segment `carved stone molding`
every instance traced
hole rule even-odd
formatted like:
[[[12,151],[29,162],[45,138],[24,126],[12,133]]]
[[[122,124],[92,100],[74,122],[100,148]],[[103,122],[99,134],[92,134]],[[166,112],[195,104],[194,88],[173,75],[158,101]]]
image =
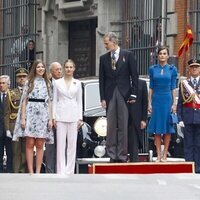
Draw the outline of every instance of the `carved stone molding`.
[[[59,9],[64,10],[77,10],[84,9],[84,7],[86,3],[88,0],[79,0],[75,1],[67,2],[63,0],[57,0],[56,3],[58,4],[59,8]]]

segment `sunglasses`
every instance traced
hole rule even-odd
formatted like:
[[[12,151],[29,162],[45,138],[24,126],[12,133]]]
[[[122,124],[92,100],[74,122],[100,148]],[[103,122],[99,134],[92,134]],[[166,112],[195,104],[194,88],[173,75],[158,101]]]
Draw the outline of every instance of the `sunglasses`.
[[[26,78],[28,76],[24,75],[20,75],[16,77],[20,78]]]

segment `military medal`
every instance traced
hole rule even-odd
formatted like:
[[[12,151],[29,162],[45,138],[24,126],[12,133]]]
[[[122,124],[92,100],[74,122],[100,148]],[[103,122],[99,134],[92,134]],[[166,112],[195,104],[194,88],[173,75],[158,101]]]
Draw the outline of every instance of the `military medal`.
[[[116,66],[115,65],[116,63],[114,59],[112,59],[112,69],[115,70],[116,70]]]
[[[114,70],[116,70],[116,61],[115,52],[111,52],[111,56],[112,68]]]

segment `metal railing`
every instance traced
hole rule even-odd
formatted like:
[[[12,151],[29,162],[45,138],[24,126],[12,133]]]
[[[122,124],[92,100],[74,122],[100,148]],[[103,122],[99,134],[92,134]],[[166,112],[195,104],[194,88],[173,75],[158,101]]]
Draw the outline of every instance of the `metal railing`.
[[[122,24],[122,47],[133,51],[137,61],[138,71],[140,75],[144,75],[148,74],[148,69],[150,65],[156,63],[156,52],[158,47],[162,44],[166,44],[166,22],[167,20],[166,15],[167,1],[163,0],[126,0],[122,2],[123,13],[123,19],[120,23]]]
[[[12,81],[11,86],[12,88],[15,84],[15,76],[14,74],[16,69],[20,67],[26,67],[28,70],[35,57],[36,33],[36,16],[37,0],[1,0],[0,5],[0,48],[0,74],[6,74],[10,76]]]
[[[189,17],[189,24],[191,25],[193,33],[194,40],[193,41],[193,45],[190,47],[191,49],[190,53],[191,51],[190,57],[193,57],[200,58],[200,1],[198,0],[190,0],[189,3],[189,11],[188,9]]]
[[[122,26],[122,34],[121,45],[122,47],[130,50],[134,52],[136,62],[137,62],[138,71],[140,75],[147,75],[148,73],[149,66],[157,62],[156,56],[157,52],[159,46],[166,44],[166,34],[167,14],[166,10],[167,6],[167,1],[163,0],[124,0],[122,4],[123,14],[121,23],[119,22]],[[151,141],[146,131],[144,131],[143,146],[142,150],[139,152],[148,152],[149,148],[149,142]]]

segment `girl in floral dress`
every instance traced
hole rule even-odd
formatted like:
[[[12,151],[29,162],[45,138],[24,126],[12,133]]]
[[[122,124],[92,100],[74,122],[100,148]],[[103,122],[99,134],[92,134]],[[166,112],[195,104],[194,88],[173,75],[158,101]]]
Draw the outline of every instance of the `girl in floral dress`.
[[[17,140],[18,137],[26,137],[26,157],[29,174],[34,172],[33,165],[34,145],[36,148],[36,173],[40,173],[42,163],[43,159],[44,149],[43,149],[45,141],[53,144],[52,120],[51,101],[50,95],[51,91],[50,83],[47,77],[46,69],[44,63],[40,60],[36,60],[33,65],[30,72],[27,82],[25,84],[22,97],[21,99],[21,103],[16,122],[14,133],[13,140]]]

